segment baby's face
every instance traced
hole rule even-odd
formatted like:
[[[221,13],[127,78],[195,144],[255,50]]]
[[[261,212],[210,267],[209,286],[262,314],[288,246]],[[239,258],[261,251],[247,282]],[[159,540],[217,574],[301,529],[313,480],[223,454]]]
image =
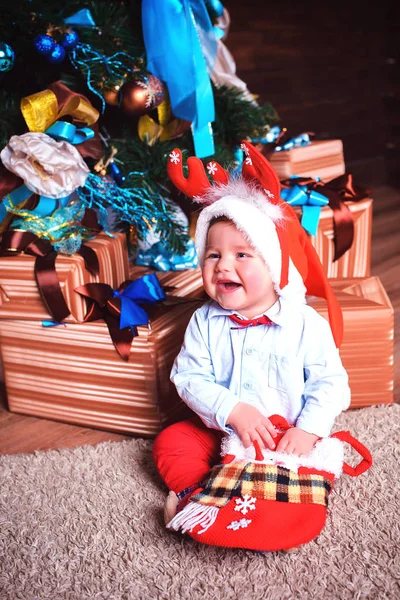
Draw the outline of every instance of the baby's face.
[[[252,318],[264,312],[274,304],[277,297],[268,268],[265,263],[232,222],[217,222],[210,227],[208,233],[204,264],[202,271],[204,287],[208,295],[226,309],[235,311],[247,318]]]

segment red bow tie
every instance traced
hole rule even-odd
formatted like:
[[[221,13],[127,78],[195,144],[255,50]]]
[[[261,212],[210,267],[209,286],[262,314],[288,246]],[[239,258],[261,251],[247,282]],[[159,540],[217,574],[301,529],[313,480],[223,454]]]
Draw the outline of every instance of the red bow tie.
[[[237,325],[241,328],[252,326],[261,325],[267,325],[274,324],[272,320],[265,315],[261,315],[263,316],[253,319],[242,319],[235,315],[228,315],[229,319],[233,321]]]

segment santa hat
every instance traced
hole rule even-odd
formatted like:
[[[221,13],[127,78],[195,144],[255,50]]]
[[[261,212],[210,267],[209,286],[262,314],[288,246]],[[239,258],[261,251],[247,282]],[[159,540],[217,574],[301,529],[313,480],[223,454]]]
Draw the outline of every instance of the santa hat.
[[[178,189],[206,207],[201,211],[197,224],[195,242],[200,264],[203,260],[210,222],[215,218],[224,216],[231,220],[263,258],[269,269],[277,294],[285,299],[305,302],[305,294],[321,297],[327,299],[329,319],[336,346],[340,346],[343,335],[343,319],[341,309],[327,278],[317,254],[292,207],[280,198],[280,181],[267,159],[248,142],[243,142],[242,147],[246,154],[242,172],[242,178],[230,181],[227,172],[215,161],[209,162],[206,169],[217,185],[213,186],[207,177],[202,161],[195,157],[188,158],[188,178],[184,177],[182,167],[182,154],[178,148],[170,153],[168,161],[168,175]]]

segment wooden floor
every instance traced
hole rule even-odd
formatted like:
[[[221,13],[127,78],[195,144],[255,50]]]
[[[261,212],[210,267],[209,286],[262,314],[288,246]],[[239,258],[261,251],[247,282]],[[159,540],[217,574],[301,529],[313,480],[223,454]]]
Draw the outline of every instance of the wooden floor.
[[[384,186],[375,189],[373,193],[374,201],[373,233],[372,240],[372,274],[380,277],[395,309],[395,401],[400,403],[400,382],[399,355],[400,349],[399,334],[400,288],[400,191]],[[3,385],[0,396],[0,454],[30,453],[39,450],[72,447],[108,441],[116,441],[130,438],[130,437],[102,431],[10,413],[7,409],[5,389]]]

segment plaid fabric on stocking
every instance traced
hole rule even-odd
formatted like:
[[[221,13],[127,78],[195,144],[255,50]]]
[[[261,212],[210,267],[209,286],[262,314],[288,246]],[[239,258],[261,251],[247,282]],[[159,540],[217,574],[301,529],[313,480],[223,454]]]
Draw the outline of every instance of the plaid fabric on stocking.
[[[353,476],[359,475],[371,466],[372,458],[368,450],[348,432],[337,432],[330,437],[319,440],[309,456],[302,457],[256,448],[244,449],[236,433],[224,439],[222,445],[222,462],[213,468],[206,479],[167,526],[172,529],[186,533],[199,542],[212,545],[266,551],[288,549],[307,543],[316,537],[325,525],[328,499],[334,480],[344,472]],[[356,468],[344,463],[344,442],[348,443],[364,458]],[[289,427],[285,420],[276,415],[270,418],[281,434]]]

